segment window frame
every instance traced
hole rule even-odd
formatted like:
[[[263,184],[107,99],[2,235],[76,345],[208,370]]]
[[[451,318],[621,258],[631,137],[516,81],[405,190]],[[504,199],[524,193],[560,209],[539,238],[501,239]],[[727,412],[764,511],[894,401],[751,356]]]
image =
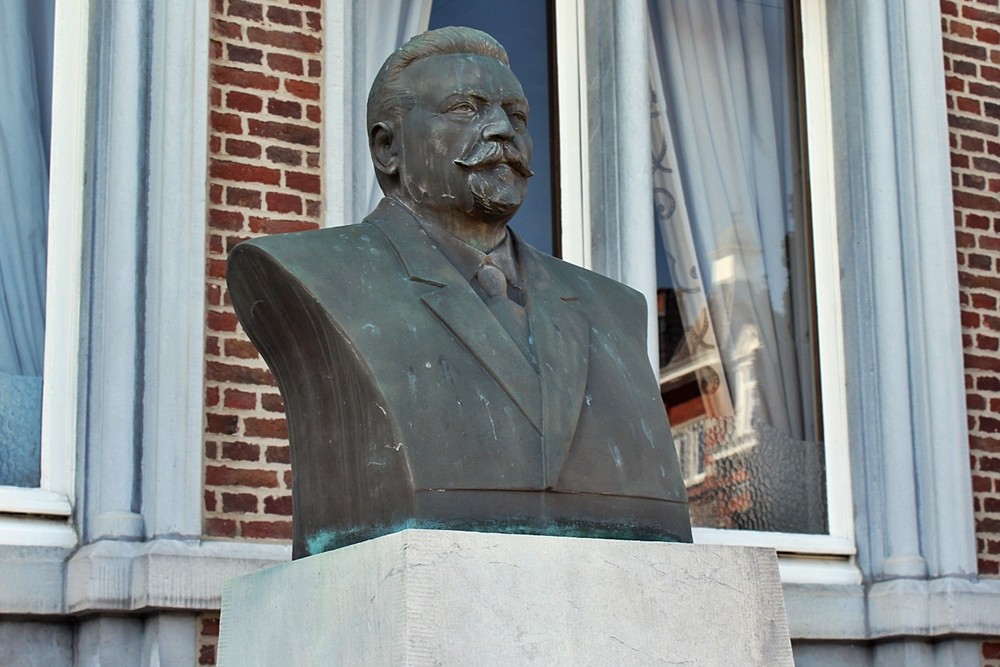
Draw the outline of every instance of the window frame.
[[[821,405],[824,427],[827,505],[829,533],[819,535],[694,527],[694,540],[699,543],[773,547],[783,554],[826,555],[842,560],[856,554],[848,434],[845,357],[840,276],[832,113],[826,0],[800,0],[799,11],[802,49],[801,60],[805,116],[802,130],[807,148],[809,207],[812,225],[817,326]],[[604,146],[593,146],[592,112],[595,106],[586,86],[629,64],[594,60],[597,53],[604,59],[608,51],[588,45],[588,22],[598,21],[606,30],[614,20],[596,15],[606,10],[590,0],[555,0],[556,72],[559,117],[562,259],[590,269],[603,271],[643,292],[648,303],[655,304],[655,265],[651,252],[628,271],[614,266],[601,267],[595,257],[608,252],[607,243],[630,249],[650,248],[646,231],[611,221],[616,229],[598,229],[600,212],[594,212],[590,193],[609,177],[596,172],[592,158],[595,150],[608,152]],[[655,331],[655,307],[649,309],[649,330]],[[627,99],[648,99],[635,89]],[[651,359],[657,353],[651,338]],[[638,219],[653,220],[651,213]],[[616,48],[613,59],[622,57]]]
[[[70,521],[75,501],[76,454],[81,313],[86,122],[90,0],[77,0],[73,2],[56,1],[53,51],[51,155],[59,155],[59,160],[50,160],[45,341],[41,442],[41,473],[39,486],[31,488],[0,486],[0,530],[4,544],[71,547],[77,543],[77,534]]]

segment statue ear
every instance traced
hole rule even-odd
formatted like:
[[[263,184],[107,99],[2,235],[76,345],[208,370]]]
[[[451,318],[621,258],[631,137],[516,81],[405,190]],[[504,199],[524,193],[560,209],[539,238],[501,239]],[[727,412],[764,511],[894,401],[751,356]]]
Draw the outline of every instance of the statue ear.
[[[394,133],[391,125],[385,122],[379,122],[372,126],[369,133],[369,147],[375,167],[380,172],[387,175],[394,175],[398,172],[399,164],[399,153],[398,146],[394,140]]]

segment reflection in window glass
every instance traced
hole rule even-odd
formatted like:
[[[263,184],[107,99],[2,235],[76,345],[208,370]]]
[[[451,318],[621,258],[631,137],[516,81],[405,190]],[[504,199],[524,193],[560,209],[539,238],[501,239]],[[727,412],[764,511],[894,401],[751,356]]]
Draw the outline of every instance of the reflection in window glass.
[[[0,485],[35,487],[40,484],[40,445],[45,293],[49,123],[51,107],[51,70],[54,0],[5,0],[0,3],[0,90],[4,91],[4,102],[0,109]]]
[[[655,201],[660,253],[658,260],[661,385],[688,489],[693,523],[700,526],[805,533],[827,532],[822,437],[816,392],[817,378],[808,229],[804,213],[797,118],[798,99],[790,8],[785,0],[649,0],[653,53],[651,61]]]

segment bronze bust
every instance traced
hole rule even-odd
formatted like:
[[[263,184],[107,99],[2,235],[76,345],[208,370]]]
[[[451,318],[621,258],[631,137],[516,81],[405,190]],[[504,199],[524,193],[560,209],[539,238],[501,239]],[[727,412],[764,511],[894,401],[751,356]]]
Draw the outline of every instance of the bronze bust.
[[[536,251],[506,228],[525,195],[531,152],[527,103],[500,44],[484,33],[466,28],[444,28],[415,37],[388,58],[372,86],[367,110],[371,155],[385,199],[361,224],[258,239],[240,244],[229,257],[229,288],[238,317],[277,378],[287,408],[294,475],[294,557],[302,557],[408,527],[426,527],[685,541],[692,539],[685,492],[661,399],[645,353],[645,300],[629,287]]]

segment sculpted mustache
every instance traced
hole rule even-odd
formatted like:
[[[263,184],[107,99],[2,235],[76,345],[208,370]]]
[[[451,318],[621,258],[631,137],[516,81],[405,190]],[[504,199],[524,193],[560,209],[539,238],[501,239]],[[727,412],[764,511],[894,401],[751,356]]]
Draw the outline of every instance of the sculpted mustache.
[[[494,142],[486,142],[476,147],[466,155],[455,160],[454,163],[468,168],[483,168],[501,164],[506,164],[523,177],[527,178],[533,174],[520,152],[513,148],[510,144]]]

